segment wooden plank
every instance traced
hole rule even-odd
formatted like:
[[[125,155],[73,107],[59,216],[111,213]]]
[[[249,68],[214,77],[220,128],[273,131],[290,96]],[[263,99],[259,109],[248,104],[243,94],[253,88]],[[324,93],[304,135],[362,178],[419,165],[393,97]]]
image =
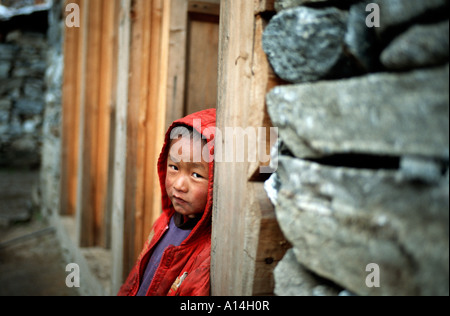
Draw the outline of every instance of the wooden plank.
[[[220,0],[209,0],[197,1],[189,0],[188,3],[188,11],[192,13],[198,13],[212,15],[219,16],[220,12]]]
[[[255,18],[255,33],[253,59],[252,70],[253,75],[252,90],[252,110],[249,121],[250,125],[265,128],[265,134],[258,135],[257,151],[262,150],[265,152],[260,155],[258,151],[258,161],[249,164],[248,177],[249,181],[264,181],[271,175],[259,172],[261,167],[268,167],[270,163],[270,152],[277,138],[270,136],[271,131],[270,129],[273,125],[267,111],[266,100],[266,94],[276,86],[288,84],[275,74],[262,47],[262,36],[268,21],[258,14]]]
[[[117,33],[118,29],[117,18],[117,0],[103,0],[103,8],[101,60],[102,75],[100,79],[99,104],[99,114],[98,131],[99,137],[97,169],[97,183],[98,183],[96,195],[97,215],[95,220],[96,230],[96,245],[109,248],[111,235],[111,213],[107,203],[110,201],[111,179],[112,175],[111,165],[113,161],[113,152],[112,150],[114,138],[111,137],[112,131],[111,129],[114,123],[114,116],[116,100],[115,90],[116,86],[117,54]]]
[[[262,182],[251,182],[252,178],[253,172],[260,164],[228,162],[216,161],[214,192],[211,273],[213,295],[273,295],[273,270],[276,264],[283,256],[289,246],[279,228],[272,205],[266,195]],[[270,67],[263,52],[261,40],[265,22],[261,15],[254,15],[254,2],[231,0],[222,2],[220,28],[218,109],[217,126],[221,131],[226,127],[254,128],[271,126],[265,107],[265,96],[270,80]],[[263,145],[269,143],[261,139]]]
[[[217,84],[218,62],[218,50],[219,28],[219,24],[209,21],[190,19],[189,24],[188,63],[186,97],[186,107],[185,114],[191,114],[207,108],[215,108],[217,101]]]
[[[159,217],[161,210],[161,196],[157,171],[157,161],[161,149],[164,136],[166,120],[166,105],[168,66],[170,6],[169,2],[160,0],[154,1],[140,0],[134,2],[132,13],[132,29],[130,63],[128,126],[126,197],[125,206],[124,254],[126,258],[124,264],[124,272],[132,267],[146,240],[154,221]]]
[[[131,0],[116,0],[118,4],[117,16],[118,30],[117,82],[117,100],[115,126],[115,137],[113,173],[113,194],[111,195],[112,221],[112,234],[111,239],[112,261],[112,273],[111,284],[112,294],[117,293],[124,280],[124,274],[128,273],[125,268],[126,266],[126,254],[128,253],[125,242],[126,238],[125,231],[127,226],[125,219],[126,184],[127,174],[127,133],[128,101],[128,82],[129,74],[131,22],[130,20]]]
[[[81,69],[82,61],[81,57],[83,46],[82,28],[65,28],[64,55],[64,69],[62,91],[62,136],[61,177],[60,213],[64,215],[74,215],[76,208],[77,182],[78,153],[79,139],[80,104],[81,88]],[[82,7],[82,0],[72,1],[72,2]]]
[[[151,18],[149,56],[149,92],[146,113],[146,123],[145,134],[146,138],[145,163],[144,202],[144,208],[141,237],[141,244],[145,243],[154,222],[160,214],[161,210],[152,208],[156,202],[161,199],[161,193],[154,188],[155,180],[158,179],[157,168],[157,162],[159,155],[160,148],[156,148],[157,137],[161,134],[157,130],[158,107],[159,95],[160,90],[159,85],[165,85],[160,81],[161,53],[162,22],[163,6],[162,0],[156,0],[151,2]]]
[[[134,225],[136,209],[137,179],[137,175],[142,172],[142,168],[138,169],[137,163],[138,141],[139,108],[140,104],[139,91],[140,87],[138,83],[143,68],[139,66],[142,49],[142,41],[140,40],[142,33],[142,28],[138,27],[142,20],[138,13],[142,2],[133,1],[130,5],[130,29],[128,30],[130,38],[129,61],[128,66],[129,70],[126,74],[128,88],[127,92],[126,131],[126,144],[125,179],[124,209],[123,246],[123,263],[122,278],[126,277],[135,262],[136,258],[134,243],[135,241],[135,225]],[[122,51],[123,47],[119,49]]]
[[[150,21],[148,17],[150,10],[150,2],[142,0],[133,2],[133,6],[131,12],[131,42],[130,65],[129,92],[129,101],[127,131],[127,155],[125,217],[125,224],[126,224],[124,236],[125,240],[124,255],[126,261],[123,268],[129,272],[142,248],[141,240],[142,232],[142,219],[144,211],[144,178],[145,166],[144,162],[145,154],[145,117],[147,105],[148,85],[148,49],[150,41]]]
[[[82,163],[78,174],[79,188],[78,204],[80,214],[78,224],[78,239],[81,247],[100,246],[107,247],[109,243],[110,223],[108,214],[106,214],[108,194],[108,178],[110,159],[110,123],[112,108],[114,102],[113,89],[115,68],[114,61],[115,37],[117,25],[115,21],[115,1],[87,1],[87,8],[88,19],[86,29],[86,43],[83,86],[84,92],[82,101],[83,111],[82,135],[80,144]]]
[[[172,7],[168,1],[163,1],[162,6],[161,34],[160,47],[159,73],[158,88],[158,100],[156,107],[158,110],[155,117],[156,121],[155,128],[155,140],[154,149],[156,161],[155,166],[155,175],[152,186],[154,199],[152,207],[152,219],[151,224],[147,228],[147,232],[149,233],[153,224],[161,214],[162,206],[162,200],[159,177],[157,170],[157,162],[164,142],[165,132],[166,134],[165,120],[167,116],[167,90],[166,90],[168,79],[169,69],[169,49],[170,27],[171,9]],[[145,236],[146,240],[149,236]]]
[[[112,50],[109,41],[111,29],[109,23],[111,12],[110,8],[113,1],[107,1],[101,0],[102,4],[102,19],[100,27],[102,35],[100,41],[100,73],[103,75],[99,78],[98,103],[98,113],[97,130],[98,144],[95,150],[97,151],[97,160],[95,163],[95,173],[96,190],[94,198],[95,209],[94,218],[95,240],[95,245],[104,245],[103,234],[103,225],[106,191],[106,179],[108,167],[109,125],[109,101],[111,90],[111,80],[112,73],[110,65],[112,56],[111,55]]]
[[[170,17],[170,25],[169,48],[168,57],[170,61],[168,68],[167,91],[166,95],[167,101],[167,112],[165,124],[165,130],[167,130],[171,123],[177,119],[181,118],[184,114],[185,85],[186,67],[186,48],[188,19],[187,8],[188,2],[185,0],[171,0]]]
[[[251,258],[245,252],[245,219],[248,213],[247,176],[248,163],[240,163],[220,162],[216,161],[214,192],[211,269],[212,295],[252,295],[252,277],[247,271],[253,269],[254,263]],[[254,7],[252,1],[229,0],[221,2],[219,56],[218,105],[217,127],[222,130],[226,127],[246,127],[250,111],[252,82],[251,59],[253,52],[254,22]]]
[[[251,106],[252,110],[250,114],[249,122],[251,126],[260,127],[265,128],[266,136],[258,135],[257,142],[257,161],[249,163],[248,175],[249,181],[263,181],[269,175],[260,175],[260,167],[268,166],[270,162],[270,158],[267,162],[259,162],[260,158],[265,158],[270,155],[271,145],[274,145],[270,141],[270,128],[272,125],[266,110],[266,105],[265,98],[269,81],[269,70],[270,66],[266,55],[262,47],[262,39],[264,28],[266,23],[261,16],[255,16],[255,27],[254,48],[252,60],[252,71],[253,77],[251,93],[252,93],[252,102]],[[265,153],[264,157],[259,155],[259,152],[262,148]]]
[[[134,1],[130,11],[130,32],[129,71],[126,75],[128,79],[126,135],[126,157],[124,209],[123,258],[123,271],[125,278],[127,273],[128,274],[136,259],[134,244],[134,219],[136,211],[136,195],[137,188],[136,181],[138,173],[143,171],[137,167],[138,131],[138,114],[140,102],[139,97],[139,85],[135,84],[139,81],[135,78],[139,78],[142,68],[138,66],[140,61],[139,57],[142,50],[140,38],[141,30],[136,26],[140,20],[136,14],[137,4]]]
[[[254,223],[254,230],[249,230],[249,235],[254,235],[255,240],[251,240],[249,247],[251,246],[254,252],[254,271],[252,295],[273,295],[274,285],[273,271],[279,261],[283,258],[285,253],[291,246],[284,236],[279,226],[275,213],[274,207],[267,196],[263,183],[250,183],[249,188],[250,196],[252,197],[248,221]]]
[[[82,135],[80,144],[82,161],[78,173],[78,193],[77,214],[78,242],[81,247],[86,247],[95,245],[95,233],[94,218],[96,210],[94,201],[95,199],[95,163],[97,160],[97,135],[96,131],[98,118],[98,111],[99,97],[98,93],[99,87],[100,65],[101,25],[102,1],[89,1],[87,4],[87,12],[86,48],[84,56],[85,61],[84,76],[84,93],[82,101]]]
[[[254,0],[254,11],[255,15],[258,14],[260,14],[266,12],[271,12],[275,11],[275,0]]]

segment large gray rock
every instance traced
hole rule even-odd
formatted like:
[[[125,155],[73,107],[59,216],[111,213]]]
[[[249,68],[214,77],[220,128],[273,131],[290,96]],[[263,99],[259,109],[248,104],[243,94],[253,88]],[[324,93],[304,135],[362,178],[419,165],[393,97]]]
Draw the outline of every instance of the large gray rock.
[[[44,90],[44,80],[40,79],[28,78],[30,79],[26,79],[24,85],[23,89],[24,95],[26,98],[34,100],[43,98]]]
[[[0,43],[0,60],[12,60],[16,57],[15,56],[19,49],[16,45]]]
[[[281,184],[276,204],[276,215],[283,233],[293,246],[297,260],[308,269],[326,278],[359,295],[449,295],[449,171],[436,184],[427,184],[413,181],[400,170],[368,170],[328,167],[294,158],[280,156],[278,174]],[[368,287],[365,282],[369,274],[365,269],[369,263],[376,263],[380,268],[380,287]]]
[[[295,7],[302,5],[314,4],[339,5],[357,2],[358,0],[275,0],[275,4],[274,4],[276,11],[279,11]]]
[[[412,24],[412,21],[425,18],[431,18],[439,12],[448,12],[449,0],[371,0],[379,5],[380,11],[380,27],[375,30],[382,36],[391,36],[391,30],[404,25]]]
[[[4,61],[0,60],[0,79],[5,79],[9,78],[9,73],[11,69],[11,62],[9,61]]]
[[[19,115],[31,116],[32,115],[38,115],[42,113],[44,109],[44,101],[42,100],[32,100],[24,98],[20,98],[22,99],[17,100],[14,111]]]
[[[11,107],[11,101],[7,99],[0,99],[0,124],[7,124],[9,120],[10,111]]]
[[[396,156],[421,156],[449,160],[449,65],[441,68],[422,70],[401,74],[377,74],[346,80],[276,87],[267,96],[268,111],[274,126],[279,127],[279,135],[289,149],[299,158],[321,157],[336,154],[348,154],[353,153]]]
[[[348,13],[335,8],[319,9],[304,7],[299,7],[282,11],[272,18],[265,30],[263,36],[263,47],[276,74],[283,79],[295,83],[315,80],[339,73],[349,68],[343,66],[344,50],[343,46],[346,30]]]
[[[277,265],[274,271],[275,286],[274,293],[279,296],[337,296],[340,291],[322,282],[310,272],[305,269],[297,260],[292,248],[286,252],[286,253],[282,260]]]
[[[440,23],[429,25],[416,25],[412,27],[406,32],[402,34],[391,43],[383,52],[381,56],[381,60],[384,66],[389,69],[399,70],[412,69],[422,67],[433,66],[447,63],[449,59],[449,20]]]
[[[20,91],[22,86],[23,80],[24,79],[18,78],[9,78],[5,79],[0,79],[0,96],[7,96],[11,97],[14,95],[20,95]]]
[[[361,71],[365,73],[369,72],[373,72],[381,68],[379,60],[379,42],[374,29],[367,27],[366,22],[368,12],[366,10],[366,3],[359,3],[350,7],[345,38],[345,45],[347,54],[350,54]]]

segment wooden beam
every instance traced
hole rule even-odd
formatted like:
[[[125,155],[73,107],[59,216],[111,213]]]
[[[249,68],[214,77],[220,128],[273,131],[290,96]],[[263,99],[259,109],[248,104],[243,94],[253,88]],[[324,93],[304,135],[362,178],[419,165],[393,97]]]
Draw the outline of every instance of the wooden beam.
[[[199,1],[189,0],[188,3],[188,11],[191,13],[198,13],[212,15],[218,16],[220,13],[220,0],[207,0]]]
[[[111,194],[112,222],[111,250],[112,250],[112,294],[117,293],[124,280],[124,274],[129,272],[124,270],[126,265],[124,261],[126,252],[126,238],[125,231],[127,226],[125,220],[126,181],[127,177],[126,171],[127,155],[127,132],[128,100],[128,85],[130,53],[130,33],[131,29],[130,22],[131,0],[116,0],[118,3],[118,9],[117,22],[119,26],[118,33],[117,83],[116,96],[117,103],[115,115],[115,137],[113,173],[113,194]]]
[[[167,112],[165,124],[165,130],[177,119],[183,117],[184,111],[185,88],[186,66],[186,48],[188,20],[188,16],[187,12],[188,2],[185,0],[171,0],[170,17],[170,24],[169,47],[168,57],[170,62],[168,66],[168,74],[166,94],[167,104]]]
[[[161,193],[157,168],[157,163],[163,143],[165,134],[166,100],[166,90],[168,62],[168,46],[169,32],[170,2],[162,0],[155,0],[152,2],[151,15],[151,29],[149,77],[149,91],[147,107],[146,141],[145,194],[145,210],[143,220],[142,239],[142,243],[145,243],[151,230],[153,224],[161,214]]]
[[[265,128],[266,137],[261,137],[264,135],[258,135],[257,142],[257,154],[260,149],[264,150],[266,155],[270,155],[271,145],[274,145],[270,141],[270,128],[272,125],[266,110],[266,105],[265,98],[270,79],[269,74],[270,66],[266,55],[262,47],[262,39],[264,28],[266,23],[261,16],[256,16],[255,19],[254,48],[252,58],[252,72],[253,76],[251,93],[252,95],[251,111],[249,119],[249,124],[252,126]],[[258,158],[256,162],[249,163],[249,167],[247,175],[250,181],[263,181],[269,175],[260,174],[260,167],[269,166],[270,160],[264,163],[259,162]],[[258,153],[256,157],[260,157]]]
[[[163,0],[159,7],[162,10],[160,24],[160,39],[158,45],[159,49],[158,70],[158,77],[154,79],[154,83],[158,88],[157,93],[158,97],[153,105],[156,112],[154,116],[154,122],[151,137],[154,137],[152,153],[154,157],[153,163],[154,171],[153,183],[151,185],[152,194],[154,198],[151,207],[147,220],[146,234],[144,236],[146,241],[154,223],[159,217],[162,211],[162,199],[159,176],[157,166],[157,162],[164,143],[166,128],[165,124],[167,115],[167,86],[169,70],[169,49],[171,6],[169,1]]]
[[[275,210],[264,189],[264,184],[259,181],[254,183],[249,183],[248,189],[250,193],[251,200],[250,205],[250,212],[248,217],[246,226],[249,246],[247,251],[253,256],[254,264],[252,295],[273,295],[274,285],[273,271],[279,261],[283,258],[285,253],[291,246],[284,236],[280,228],[275,214]]]
[[[62,136],[61,179],[60,212],[63,215],[74,215],[76,210],[78,157],[79,145],[81,87],[82,54],[83,50],[83,28],[65,28],[64,55],[64,69],[62,91]],[[69,1],[83,7],[83,0]],[[80,19],[85,18],[81,15]]]
[[[265,12],[271,12],[275,11],[275,0],[253,0],[254,2],[254,11],[255,15],[258,14]]]
[[[252,68],[253,79],[252,84],[252,103],[251,107],[253,111],[251,112],[249,122],[251,126],[263,127],[265,130],[265,134],[258,135],[257,144],[257,150],[263,150],[265,154],[257,157],[267,159],[267,161],[257,161],[249,164],[248,175],[249,181],[265,181],[271,175],[259,172],[261,167],[268,167],[270,163],[270,152],[277,138],[270,136],[272,124],[270,117],[267,111],[266,100],[266,93],[270,91],[276,86],[288,84],[275,74],[262,47],[262,38],[267,22],[261,15],[255,15],[255,31],[254,46]]]
[[[107,206],[110,198],[108,194],[108,185],[111,181],[110,167],[113,157],[111,150],[113,138],[111,138],[111,122],[115,109],[116,100],[115,91],[116,69],[117,65],[116,61],[117,43],[117,29],[116,16],[117,2],[114,0],[103,0],[102,15],[101,64],[101,71],[99,97],[99,106],[98,137],[96,175],[97,189],[95,197],[96,211],[95,223],[96,245],[109,248],[110,244],[111,231],[110,227],[111,223],[111,213]]]
[[[150,1],[144,0],[136,0],[131,11],[131,41],[129,91],[127,164],[125,213],[124,250],[124,271],[129,271],[140,253],[154,222],[161,213],[161,195],[157,170],[157,162],[164,138],[166,118],[166,94],[168,67],[170,2],[161,0]]]
[[[219,19],[212,20],[198,20],[190,17],[189,24],[187,74],[185,109],[185,114],[191,114],[207,108],[215,108],[217,100],[217,87],[218,57]]]
[[[245,254],[245,221],[249,208],[249,200],[247,194],[247,177],[248,163],[216,162],[214,192],[211,269],[212,289],[212,295],[252,295],[252,276],[247,273],[252,268],[254,263],[250,257]],[[251,65],[253,50],[254,26],[254,7],[252,1],[230,0],[221,2],[219,56],[218,103],[217,126],[222,130],[226,127],[247,127],[251,101],[252,78]]]
[[[140,250],[138,245],[136,245],[136,236],[141,236],[141,218],[143,213],[144,203],[143,195],[144,159],[145,144],[143,140],[143,126],[145,122],[146,97],[148,89],[148,54],[149,38],[148,33],[149,25],[145,23],[145,15],[148,10],[149,1],[132,1],[131,16],[131,40],[129,70],[128,93],[127,138],[126,176],[125,183],[125,205],[124,252],[124,270],[127,274],[135,262]]]
[[[78,171],[78,192],[77,215],[78,242],[81,247],[95,246],[95,231],[94,220],[96,211],[94,202],[96,189],[95,185],[97,154],[96,148],[98,144],[96,131],[98,118],[99,95],[98,93],[99,87],[100,65],[101,25],[102,1],[88,1],[86,6],[87,12],[86,31],[86,48],[82,57],[84,61],[83,76],[84,92],[82,96],[82,112],[80,146],[81,150],[80,157],[80,167]]]
[[[261,163],[220,162],[216,158],[213,217],[211,273],[213,295],[273,295],[274,282],[272,273],[276,264],[283,256],[289,246],[278,226],[273,207],[264,190],[262,182],[251,182],[264,180],[257,176]],[[270,81],[270,67],[262,48],[262,35],[265,23],[262,16],[254,14],[254,3],[250,1],[229,0],[222,1],[220,23],[219,76],[217,127],[223,132],[225,127],[255,128],[271,126],[265,106],[265,97]],[[268,154],[270,143],[262,138],[259,145],[264,146]]]
[[[116,1],[99,0],[86,2],[87,20],[86,31],[86,47],[82,59],[84,60],[83,71],[82,122],[82,135],[80,139],[81,159],[78,175],[79,186],[77,212],[79,211],[78,232],[79,245],[84,247],[95,246],[109,247],[110,227],[109,214],[106,213],[108,196],[108,182],[110,158],[110,127],[111,115],[115,101],[113,88],[115,77],[115,57],[117,26],[115,22],[115,15]]]

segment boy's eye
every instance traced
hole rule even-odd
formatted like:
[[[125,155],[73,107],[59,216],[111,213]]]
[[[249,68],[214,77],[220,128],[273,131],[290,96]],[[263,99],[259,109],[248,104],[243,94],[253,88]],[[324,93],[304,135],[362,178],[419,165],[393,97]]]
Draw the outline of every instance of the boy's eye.
[[[169,168],[175,171],[178,171],[178,168],[174,165],[169,165]]]
[[[200,179],[203,178],[200,174],[196,173],[193,173],[193,177],[196,178]]]

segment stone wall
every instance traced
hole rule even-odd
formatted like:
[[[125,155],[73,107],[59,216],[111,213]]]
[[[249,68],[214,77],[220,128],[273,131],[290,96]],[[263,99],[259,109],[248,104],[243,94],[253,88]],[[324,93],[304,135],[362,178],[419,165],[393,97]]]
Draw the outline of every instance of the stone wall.
[[[278,170],[266,183],[266,188],[275,206],[278,220],[286,237],[293,246],[275,269],[276,295],[449,295],[449,136],[449,39],[448,0],[394,0],[365,1],[299,0],[277,0],[276,6],[278,13],[272,17],[264,33],[263,45],[272,66],[279,77],[291,83],[276,87],[267,96],[268,111],[274,125],[279,127],[280,139],[278,151]],[[376,3],[380,10],[380,27],[367,27],[366,20],[370,13],[365,7],[370,3]]]
[[[46,70],[47,42],[45,30],[47,23],[47,12],[40,12],[32,16],[25,16],[14,17],[7,21],[0,21],[0,167],[38,167],[40,163],[40,154],[42,139],[41,131],[44,111],[44,92],[46,87],[44,79],[44,75]]]
[[[49,11],[49,26],[47,34],[48,38],[48,52],[46,56],[47,68],[45,74],[46,89],[45,94],[45,109],[43,116],[42,136],[43,142],[41,153],[41,207],[43,215],[51,215],[55,216],[59,213],[60,189],[61,157],[61,132],[62,98],[63,66],[63,50],[62,45],[64,38],[63,5],[63,1],[54,1]]]

